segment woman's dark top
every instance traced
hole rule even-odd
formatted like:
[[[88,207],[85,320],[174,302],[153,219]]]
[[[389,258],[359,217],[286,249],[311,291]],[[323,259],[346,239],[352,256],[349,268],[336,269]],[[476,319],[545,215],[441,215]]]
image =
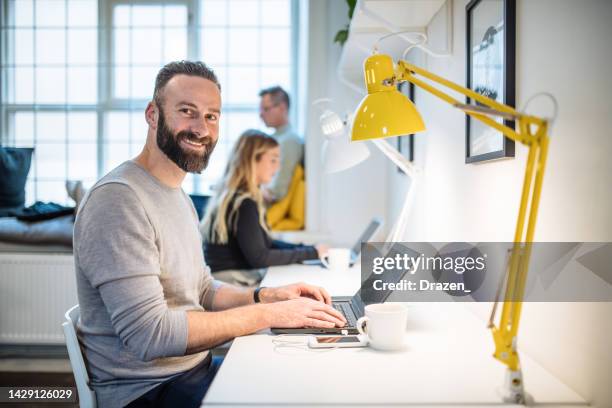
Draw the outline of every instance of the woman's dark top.
[[[224,244],[204,243],[204,253],[206,262],[213,272],[231,269],[251,269],[295,263],[308,259],[316,259],[319,255],[314,247],[290,243],[272,239],[259,223],[259,212],[256,202],[249,198],[245,198],[236,213],[236,232],[230,227],[234,224],[227,218],[228,232],[228,242]]]

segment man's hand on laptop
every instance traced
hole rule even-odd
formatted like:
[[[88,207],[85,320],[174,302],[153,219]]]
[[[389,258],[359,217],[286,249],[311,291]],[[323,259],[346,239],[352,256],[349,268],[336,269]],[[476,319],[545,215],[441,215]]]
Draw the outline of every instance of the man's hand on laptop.
[[[319,258],[321,258],[327,255],[329,251],[329,246],[324,244],[316,244],[315,247],[316,250]]]
[[[342,314],[330,306],[322,302],[304,297],[262,305],[269,310],[270,327],[285,328],[298,328],[307,327],[324,328],[343,327],[346,325],[346,321]]]
[[[270,303],[294,299],[302,297],[313,299],[324,303],[331,306],[331,297],[327,291],[324,288],[304,283],[296,283],[278,287],[263,288],[259,293],[260,299],[262,303]]]

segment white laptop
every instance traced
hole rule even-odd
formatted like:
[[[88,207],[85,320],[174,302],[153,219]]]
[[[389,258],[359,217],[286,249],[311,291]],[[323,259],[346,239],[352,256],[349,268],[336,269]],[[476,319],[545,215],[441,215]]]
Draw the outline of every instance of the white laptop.
[[[382,221],[380,217],[374,217],[367,227],[357,240],[351,249],[351,254],[350,265],[353,266],[359,259],[361,251],[361,247],[362,243],[367,242],[372,238],[382,225]],[[323,265],[320,259],[303,260],[302,262],[303,264],[310,265],[318,265],[323,266]]]

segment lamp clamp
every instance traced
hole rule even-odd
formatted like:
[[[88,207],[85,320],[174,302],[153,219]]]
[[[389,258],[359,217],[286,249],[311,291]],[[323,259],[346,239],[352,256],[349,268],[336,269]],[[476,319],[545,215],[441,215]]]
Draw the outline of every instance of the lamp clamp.
[[[397,77],[393,76],[389,78],[387,78],[382,80],[382,85],[387,86],[394,86],[397,82],[396,78]]]

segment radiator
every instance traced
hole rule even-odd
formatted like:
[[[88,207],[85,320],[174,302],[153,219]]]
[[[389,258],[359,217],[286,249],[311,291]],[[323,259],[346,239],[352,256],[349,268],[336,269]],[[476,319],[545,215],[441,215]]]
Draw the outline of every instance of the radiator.
[[[64,338],[61,326],[66,310],[78,303],[77,296],[73,255],[68,253],[63,254],[43,253],[9,253],[0,253],[0,344],[41,345],[53,345],[64,344]]]

